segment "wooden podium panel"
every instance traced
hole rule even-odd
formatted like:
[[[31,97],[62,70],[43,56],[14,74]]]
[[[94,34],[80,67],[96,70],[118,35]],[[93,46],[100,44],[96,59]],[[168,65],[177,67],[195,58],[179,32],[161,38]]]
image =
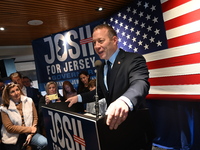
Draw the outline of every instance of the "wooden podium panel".
[[[105,124],[106,120],[106,116],[98,119],[94,116],[94,117],[87,116],[80,113],[71,112],[66,109],[66,111],[56,109],[49,107],[44,106],[43,109],[44,122],[46,130],[46,133],[48,141],[48,150],[133,150],[150,150],[152,141],[154,136],[151,122],[148,112],[148,110],[140,110],[135,112],[131,112],[126,120],[119,126],[117,130],[110,130],[108,126]]]

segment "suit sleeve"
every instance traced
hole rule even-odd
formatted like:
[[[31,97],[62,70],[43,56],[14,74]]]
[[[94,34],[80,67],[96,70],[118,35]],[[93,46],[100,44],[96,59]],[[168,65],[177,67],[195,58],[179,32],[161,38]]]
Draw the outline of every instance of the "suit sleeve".
[[[82,102],[85,103],[91,102],[95,101],[95,97],[94,99],[95,94],[95,90],[92,91],[80,94],[82,98]]]
[[[139,105],[143,102],[145,98],[148,93],[150,86],[148,81],[149,75],[149,73],[147,67],[146,62],[143,56],[138,54],[131,62],[128,67],[129,85],[129,87],[123,95],[124,96],[131,100],[132,103],[134,107],[135,108],[139,107]]]

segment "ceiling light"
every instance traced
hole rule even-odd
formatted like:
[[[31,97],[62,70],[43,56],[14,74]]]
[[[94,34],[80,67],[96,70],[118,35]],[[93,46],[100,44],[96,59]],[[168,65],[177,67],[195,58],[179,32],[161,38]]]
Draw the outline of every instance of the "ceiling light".
[[[43,24],[43,21],[39,20],[32,20],[28,21],[28,24],[31,25],[39,25]]]
[[[3,31],[6,29],[4,27],[0,27],[0,30]]]
[[[95,10],[99,11],[103,11],[104,8],[103,7],[99,7]]]

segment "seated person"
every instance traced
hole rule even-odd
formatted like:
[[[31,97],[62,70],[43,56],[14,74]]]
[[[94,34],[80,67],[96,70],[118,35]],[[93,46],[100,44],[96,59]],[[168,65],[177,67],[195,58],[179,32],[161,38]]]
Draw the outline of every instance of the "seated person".
[[[66,100],[59,94],[58,89],[58,87],[56,82],[52,81],[51,81],[47,83],[45,87],[46,93],[46,95],[40,98],[39,105],[39,121],[40,133],[43,133],[45,136],[44,125],[42,110],[42,106],[49,106],[53,104],[54,103],[59,102],[63,102]],[[52,99],[53,96],[56,99]]]
[[[37,133],[36,134],[37,128],[37,124],[38,118],[36,109],[32,99],[31,98],[24,95],[19,85],[15,84],[11,83],[13,84],[8,84],[5,88],[3,92],[2,99],[3,97],[3,106],[1,110],[2,123],[3,123],[1,130],[2,134],[2,142],[5,150],[21,150],[23,146],[24,147],[25,147],[29,144],[33,145],[37,147],[37,149],[41,149],[47,146],[47,141],[46,137],[43,136]]]
[[[28,97],[31,97],[36,107],[37,110],[39,100],[41,95],[38,95],[37,89],[36,91],[35,88],[29,87],[24,86],[23,81],[23,77],[21,73],[19,72],[15,72],[11,74],[9,75],[11,76],[9,76],[12,82],[13,82],[20,85],[20,87],[24,95]]]
[[[63,90],[62,88],[63,92],[63,97],[65,100],[69,98],[70,97],[77,95],[77,92],[71,83],[72,82],[66,81],[64,81],[63,84]]]

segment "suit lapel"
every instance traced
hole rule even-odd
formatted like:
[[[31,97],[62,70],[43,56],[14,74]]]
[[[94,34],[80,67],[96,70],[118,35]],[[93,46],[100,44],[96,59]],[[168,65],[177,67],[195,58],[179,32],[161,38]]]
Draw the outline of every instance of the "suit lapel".
[[[105,84],[104,85],[104,69],[105,61],[103,61],[103,62],[100,68],[99,67],[100,71],[99,69],[99,75],[98,73],[99,77],[98,75],[99,80],[98,79],[100,86],[101,84],[102,89],[104,92],[107,91]],[[103,81],[103,82],[101,82],[99,81]]]
[[[117,75],[122,63],[123,63],[124,57],[124,51],[120,49],[120,50],[115,60],[114,64],[112,68],[111,72],[110,76],[111,74],[110,81],[110,87],[109,92],[111,96],[112,94],[112,93],[114,86],[115,81],[117,84],[116,77]]]

